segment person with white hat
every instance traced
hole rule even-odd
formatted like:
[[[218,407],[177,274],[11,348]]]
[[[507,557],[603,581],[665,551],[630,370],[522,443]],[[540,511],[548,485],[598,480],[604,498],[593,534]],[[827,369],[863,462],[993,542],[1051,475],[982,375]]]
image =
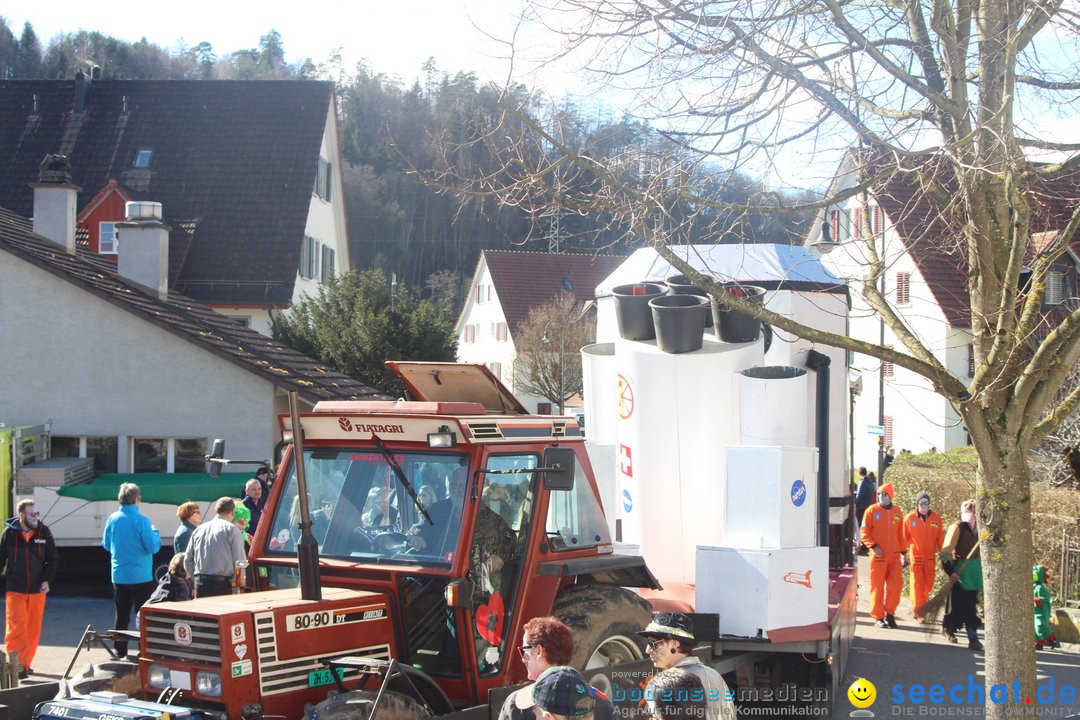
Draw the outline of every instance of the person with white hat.
[[[736,716],[733,694],[720,674],[714,669],[702,663],[692,654],[696,644],[691,618],[684,613],[658,612],[646,628],[636,634],[649,640],[646,650],[655,667],[660,670],[676,667],[696,675],[701,681],[706,693],[709,720],[735,720]]]

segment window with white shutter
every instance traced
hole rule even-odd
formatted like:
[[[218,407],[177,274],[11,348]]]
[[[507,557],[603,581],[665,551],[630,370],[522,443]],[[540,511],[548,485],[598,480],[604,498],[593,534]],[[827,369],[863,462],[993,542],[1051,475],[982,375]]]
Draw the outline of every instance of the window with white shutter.
[[[1060,271],[1055,271],[1051,270],[1046,273],[1046,288],[1043,305],[1058,305],[1063,303],[1066,298],[1065,273]]]

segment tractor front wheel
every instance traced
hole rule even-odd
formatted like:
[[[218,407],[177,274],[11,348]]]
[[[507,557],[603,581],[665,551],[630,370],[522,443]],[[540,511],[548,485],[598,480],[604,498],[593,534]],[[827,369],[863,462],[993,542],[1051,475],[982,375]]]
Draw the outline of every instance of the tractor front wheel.
[[[635,633],[644,629],[651,619],[651,608],[647,602],[632,592],[620,587],[605,585],[589,585],[569,587],[556,597],[552,613],[573,631],[575,646],[570,664],[579,669],[601,690],[607,693],[610,685],[603,676],[591,676],[588,671],[645,658],[644,640]]]
[[[342,694],[337,694],[317,704],[306,713],[306,717],[321,720],[368,720],[373,717],[371,713],[378,693],[371,691],[352,691]],[[426,720],[431,717],[426,707],[410,697],[393,691],[388,691],[384,693],[374,716],[381,720]]]

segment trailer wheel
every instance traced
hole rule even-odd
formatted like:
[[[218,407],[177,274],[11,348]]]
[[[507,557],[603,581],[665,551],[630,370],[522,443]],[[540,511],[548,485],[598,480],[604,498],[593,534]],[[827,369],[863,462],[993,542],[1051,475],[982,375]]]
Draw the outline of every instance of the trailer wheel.
[[[375,691],[352,691],[342,694],[333,696],[321,702],[307,712],[306,717],[321,720],[368,720],[377,695]],[[393,691],[386,691],[383,696],[377,710],[378,720],[425,720],[432,716],[426,707],[410,697]]]
[[[78,694],[85,694],[98,691],[108,691],[120,693],[127,695],[137,695],[141,690],[141,683],[138,663],[121,660],[113,660],[89,665],[79,675],[72,678],[68,681],[71,692]]]
[[[645,628],[651,619],[651,608],[647,602],[635,594],[623,588],[609,585],[587,585],[567,588],[556,597],[552,613],[573,631],[576,646],[570,664],[585,671],[644,658],[644,640],[635,633]],[[601,690],[608,694],[608,684],[602,676],[588,679]]]

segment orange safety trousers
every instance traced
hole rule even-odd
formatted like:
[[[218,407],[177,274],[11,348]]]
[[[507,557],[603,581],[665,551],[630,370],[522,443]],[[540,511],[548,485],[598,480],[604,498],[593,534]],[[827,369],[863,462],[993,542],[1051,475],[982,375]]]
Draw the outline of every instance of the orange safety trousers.
[[[5,644],[8,653],[17,652],[19,663],[24,667],[31,667],[38,648],[47,593],[36,593],[30,594],[5,592],[5,609],[6,629]]]
[[[933,586],[937,568],[935,558],[918,558],[913,560],[909,569],[910,575],[910,597],[913,610],[925,604],[929,598],[929,593]]]
[[[883,558],[879,558],[871,552],[870,579],[870,598],[871,604],[870,615],[875,620],[881,620],[886,614],[894,615],[902,592],[902,573],[900,557],[900,553],[892,553]]]

